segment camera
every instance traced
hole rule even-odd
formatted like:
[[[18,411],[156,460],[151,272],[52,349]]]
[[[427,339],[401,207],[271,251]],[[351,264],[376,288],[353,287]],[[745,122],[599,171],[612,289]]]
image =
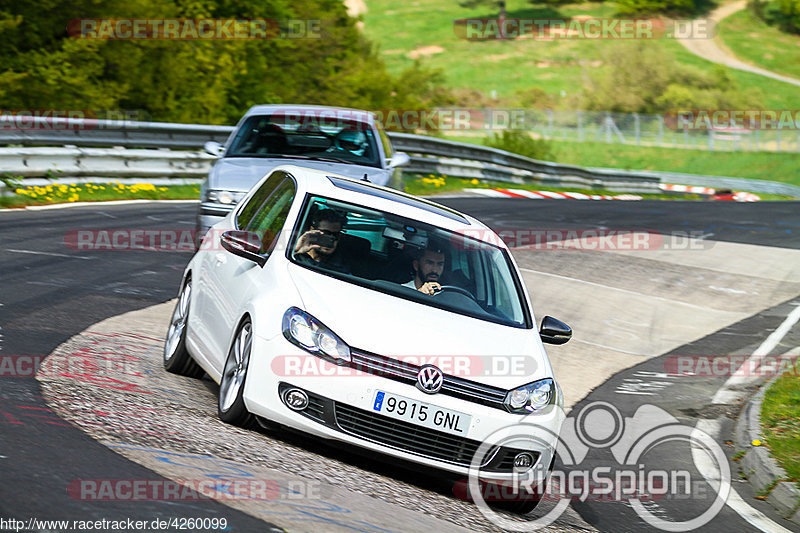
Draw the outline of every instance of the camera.
[[[336,239],[334,236],[316,233],[314,233],[309,236],[309,244],[314,245],[318,245],[324,248],[331,248],[336,244]]]

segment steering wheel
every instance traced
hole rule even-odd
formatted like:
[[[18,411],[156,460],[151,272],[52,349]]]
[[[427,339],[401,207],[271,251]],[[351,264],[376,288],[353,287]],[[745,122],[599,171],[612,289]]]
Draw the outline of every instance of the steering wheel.
[[[433,296],[447,291],[454,292],[461,294],[470,298],[477,303],[477,298],[470,292],[463,288],[457,286],[447,285],[441,285],[439,291],[435,292]]]

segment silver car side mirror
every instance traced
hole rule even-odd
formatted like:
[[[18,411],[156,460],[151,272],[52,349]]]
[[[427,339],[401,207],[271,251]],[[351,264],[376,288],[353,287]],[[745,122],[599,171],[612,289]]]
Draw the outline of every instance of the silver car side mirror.
[[[224,146],[218,142],[214,141],[209,141],[204,144],[204,150],[209,154],[216,157],[220,157],[224,150]]]
[[[387,161],[388,165],[387,164],[388,168],[394,168],[404,166],[410,162],[410,158],[408,154],[401,152],[397,152]]]

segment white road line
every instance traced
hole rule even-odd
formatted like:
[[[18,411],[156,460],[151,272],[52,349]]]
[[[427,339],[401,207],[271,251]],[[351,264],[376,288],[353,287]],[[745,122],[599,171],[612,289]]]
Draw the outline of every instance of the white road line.
[[[49,256],[66,258],[75,259],[82,259],[87,260],[96,259],[96,257],[83,256],[63,254],[57,253],[36,251],[15,249],[4,249],[3,251],[7,252]]]
[[[729,388],[739,383],[743,379],[748,379],[737,375],[757,359],[771,352],[796,323],[800,320],[800,306],[792,310],[780,326],[765,339],[755,352],[714,395],[712,403],[727,403],[732,395],[734,401],[740,395]],[[772,533],[790,533],[790,531],[778,524],[762,513],[752,507],[731,487],[726,504],[750,524],[762,531]],[[703,431],[716,440],[720,437],[721,429],[721,423],[719,419],[700,419],[695,426],[697,430]],[[697,468],[702,471],[707,472],[713,467],[712,462],[708,455],[693,447],[692,451],[693,459]]]
[[[740,391],[735,390],[736,387],[750,382],[758,378],[753,371],[759,366],[764,356],[768,355],[780,342],[783,338],[800,319],[800,305],[798,305],[786,318],[777,329],[770,334],[755,351],[751,357],[742,364],[716,393],[712,399],[712,404],[727,404],[735,402],[741,395]]]
[[[645,294],[627,289],[605,285],[594,282],[584,280],[530,269],[526,268],[520,268],[521,271],[553,277],[566,280],[573,281],[599,287],[626,293],[632,295],[641,296],[649,299],[661,301],[675,305],[680,305],[706,311],[716,309],[662,297]],[[511,248],[512,252],[515,249]]]
[[[731,486],[726,502],[726,505],[759,530],[770,533],[792,533],[787,529],[781,526],[759,511],[750,506]],[[696,468],[703,473],[717,472],[717,465],[701,447],[692,446],[692,455]],[[720,419],[699,419],[695,427],[698,430],[704,432],[714,439],[718,440],[721,427]],[[706,479],[713,480],[710,476]]]
[[[594,346],[614,351],[622,353],[644,357],[650,357],[645,354],[625,350],[587,341],[579,339],[575,339],[573,336],[572,342],[577,342]]]

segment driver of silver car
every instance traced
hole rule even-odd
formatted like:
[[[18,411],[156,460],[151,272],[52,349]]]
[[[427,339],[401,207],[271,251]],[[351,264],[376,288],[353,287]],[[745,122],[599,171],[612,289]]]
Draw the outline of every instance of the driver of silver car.
[[[440,280],[445,266],[445,254],[443,249],[429,242],[427,247],[419,253],[417,257],[412,262],[412,267],[415,273],[414,278],[403,285],[407,287],[415,289],[425,294],[432,295],[441,290]]]

